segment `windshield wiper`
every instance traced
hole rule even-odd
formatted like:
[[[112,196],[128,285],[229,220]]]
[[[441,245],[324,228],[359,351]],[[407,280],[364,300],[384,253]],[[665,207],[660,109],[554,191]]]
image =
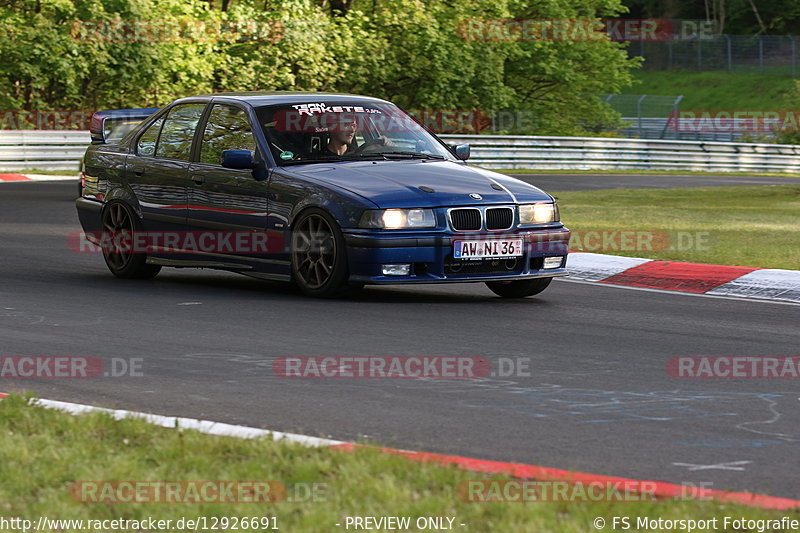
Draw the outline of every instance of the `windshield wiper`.
[[[400,156],[394,158],[411,159],[426,159],[445,160],[445,156],[406,151],[395,151],[391,152],[367,152],[359,154],[348,154],[340,155],[332,154],[329,156],[316,157],[304,159],[299,159],[283,161],[281,165],[293,165],[319,163],[347,161],[354,161],[374,159],[377,158],[385,160],[390,160],[394,156]]]
[[[382,153],[364,153],[360,154],[348,154],[340,155],[332,154],[329,156],[315,157],[304,159],[287,160],[282,162],[285,165],[294,165],[312,163],[337,162],[346,161],[352,161],[369,160],[377,158],[387,160],[388,158]]]
[[[445,160],[444,156],[432,154],[423,153],[407,151],[393,151],[391,152],[378,152],[375,154],[381,155],[387,157],[395,155],[402,156],[403,158],[416,159],[428,159]]]
[[[285,160],[280,163],[284,166],[289,165],[307,164],[316,163],[325,163],[342,161],[346,160],[340,156],[334,155],[329,156],[303,159]]]
[[[343,160],[358,161],[356,160],[369,159],[376,158],[387,159],[384,153],[372,152],[365,152],[358,154],[345,154],[341,156]]]

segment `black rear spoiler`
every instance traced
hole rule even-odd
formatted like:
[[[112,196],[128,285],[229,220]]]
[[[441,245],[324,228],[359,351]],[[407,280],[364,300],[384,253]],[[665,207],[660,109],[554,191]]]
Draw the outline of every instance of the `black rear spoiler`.
[[[101,144],[112,143],[120,140],[137,125],[159,110],[159,108],[137,108],[139,109],[109,110],[95,112],[92,116],[90,128],[91,138],[92,144]]]

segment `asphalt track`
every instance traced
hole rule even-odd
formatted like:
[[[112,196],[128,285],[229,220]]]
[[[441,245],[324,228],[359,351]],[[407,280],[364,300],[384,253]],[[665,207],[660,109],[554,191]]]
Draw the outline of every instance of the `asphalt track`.
[[[166,270],[150,283],[113,279],[98,255],[69,251],[66,236],[79,229],[74,207],[74,182],[14,183],[0,185],[0,355],[84,355],[110,358],[141,358],[142,376],[92,379],[0,380],[0,392],[30,390],[45,398],[220,421],[345,440],[362,440],[401,448],[533,464],[617,476],[698,484],[718,490],[747,490],[800,499],[797,459],[800,446],[800,412],[797,380],[690,380],[670,378],[664,368],[669,357],[684,355],[800,356],[800,306],[621,288],[564,281],[555,282],[542,296],[521,301],[501,301],[480,284],[368,289],[350,301],[323,301],[305,298],[288,285],[263,282],[222,272]],[[373,379],[286,379],[274,376],[271,363],[277,357],[301,355],[484,355],[491,360],[524,358],[530,369],[512,376],[469,380]]]

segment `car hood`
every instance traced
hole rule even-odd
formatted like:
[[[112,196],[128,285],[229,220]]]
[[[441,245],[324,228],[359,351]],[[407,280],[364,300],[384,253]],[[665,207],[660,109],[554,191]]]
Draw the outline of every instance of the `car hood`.
[[[363,161],[326,164],[311,164],[282,170],[304,177],[337,186],[368,199],[381,208],[444,207],[477,204],[482,205],[550,201],[550,196],[534,186],[504,175],[447,161],[414,160],[410,161]],[[473,199],[470,194],[479,194],[482,200]]]

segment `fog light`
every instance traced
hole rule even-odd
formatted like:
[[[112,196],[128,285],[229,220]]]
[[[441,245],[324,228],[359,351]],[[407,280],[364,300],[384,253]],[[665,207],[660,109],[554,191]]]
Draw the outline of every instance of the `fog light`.
[[[410,274],[411,264],[386,264],[382,265],[382,275],[389,276],[407,276]]]
[[[544,269],[548,269],[559,268],[562,263],[563,257],[559,256],[557,257],[548,257],[544,258],[543,267]]]

